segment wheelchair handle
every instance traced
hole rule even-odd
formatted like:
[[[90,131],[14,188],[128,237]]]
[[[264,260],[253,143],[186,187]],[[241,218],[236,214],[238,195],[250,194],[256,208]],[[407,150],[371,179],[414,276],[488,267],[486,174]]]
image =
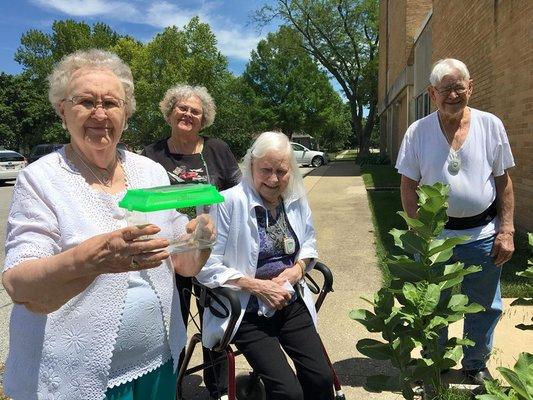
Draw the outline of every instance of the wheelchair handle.
[[[313,269],[318,271],[322,273],[324,280],[323,285],[321,291],[323,291],[327,293],[332,292],[333,292],[333,275],[331,271],[326,265],[321,262],[317,261]]]
[[[219,287],[211,289],[203,287],[210,293],[212,298],[218,298],[220,297],[225,298],[229,301],[230,305],[229,310],[229,322],[224,334],[218,345],[214,346],[213,350],[218,352],[223,351],[227,348],[230,342],[233,331],[238,320],[240,316],[241,310],[241,305],[236,291],[226,287]]]

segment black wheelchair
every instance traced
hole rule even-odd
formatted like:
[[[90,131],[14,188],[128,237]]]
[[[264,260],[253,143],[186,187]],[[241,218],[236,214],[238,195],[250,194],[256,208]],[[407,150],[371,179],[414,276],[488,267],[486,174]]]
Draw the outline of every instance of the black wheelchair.
[[[235,373],[235,357],[242,353],[234,349],[230,343],[230,337],[241,313],[241,305],[234,290],[222,287],[210,289],[194,280],[195,292],[198,297],[199,314],[208,306],[214,316],[224,319],[229,317],[229,323],[224,335],[220,341],[212,350],[224,353],[224,355],[214,360],[189,368],[191,359],[197,344],[201,343],[202,339],[200,325],[192,317],[200,332],[193,335],[189,342],[182,362],[178,372],[176,400],[185,400],[183,396],[183,381],[186,376],[200,371],[222,361],[226,358],[228,362],[228,400],[266,400],[264,388],[259,376],[252,371],[249,375],[241,375],[237,377]],[[326,296],[329,292],[333,292],[333,276],[330,269],[323,263],[317,261],[312,272],[306,274],[306,282],[311,292],[316,294],[315,307],[318,313]],[[346,400],[343,392],[338,378],[325,349],[322,344],[323,351],[332,372],[335,392],[335,400]]]

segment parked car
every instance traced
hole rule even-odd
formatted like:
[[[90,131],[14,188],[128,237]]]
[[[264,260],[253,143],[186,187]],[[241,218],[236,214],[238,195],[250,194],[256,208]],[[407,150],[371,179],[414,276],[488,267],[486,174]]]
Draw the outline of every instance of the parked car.
[[[54,143],[52,144],[39,144],[34,147],[30,153],[29,157],[28,158],[28,163],[31,163],[37,160],[43,156],[57,150],[63,146],[63,144]]]
[[[18,153],[14,151],[8,150],[0,150],[0,184],[2,184],[8,180],[12,180],[16,179],[18,174],[27,164],[25,157]]]
[[[304,146],[298,143],[291,142],[295,155],[297,163],[305,165],[310,165],[314,167],[318,167],[329,162],[326,152],[311,150]]]

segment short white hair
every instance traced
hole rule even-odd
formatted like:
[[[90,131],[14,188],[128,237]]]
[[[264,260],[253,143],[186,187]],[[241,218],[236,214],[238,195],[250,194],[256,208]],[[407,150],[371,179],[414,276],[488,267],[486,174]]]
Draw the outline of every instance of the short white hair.
[[[244,180],[253,187],[253,181],[252,164],[255,159],[261,159],[269,152],[274,151],[279,154],[283,154],[287,156],[289,162],[290,174],[289,182],[285,191],[282,195],[284,199],[292,198],[297,199],[305,196],[305,189],[303,183],[303,179],[298,167],[292,146],[287,136],[281,132],[266,131],[260,134],[248,150],[243,160],[243,164],[241,168]]]
[[[433,66],[429,79],[432,86],[436,86],[446,75],[452,74],[455,70],[459,71],[460,77],[463,79],[468,81],[470,78],[470,74],[468,69],[465,64],[461,61],[456,59],[451,58],[447,58],[438,60]]]
[[[168,123],[168,118],[177,103],[192,97],[196,97],[202,102],[202,118],[201,129],[207,128],[213,124],[216,113],[216,107],[213,99],[205,87],[201,86],[193,86],[180,84],[170,88],[167,90],[163,99],[159,105],[165,119]]]
[[[128,65],[114,53],[105,50],[97,49],[90,49],[88,50],[80,50],[63,57],[60,62],[56,64],[48,78],[49,86],[49,99],[57,114],[60,115],[60,111],[59,107],[61,103],[67,96],[66,90],[73,74],[77,71],[84,68],[100,70],[109,70],[114,73],[122,84],[125,94],[125,104],[126,116],[129,118],[135,111],[136,105],[132,72]]]

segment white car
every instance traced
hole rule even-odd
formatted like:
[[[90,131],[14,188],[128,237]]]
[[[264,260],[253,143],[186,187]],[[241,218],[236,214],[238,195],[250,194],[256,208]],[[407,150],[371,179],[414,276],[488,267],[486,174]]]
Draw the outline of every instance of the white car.
[[[306,165],[310,165],[314,167],[318,167],[324,164],[327,164],[329,160],[326,153],[319,151],[311,150],[304,146],[298,143],[291,142],[295,155],[298,164]]]
[[[27,164],[25,157],[18,153],[14,151],[8,150],[0,150],[0,184],[2,184],[8,180],[12,180],[16,179],[18,174]]]

